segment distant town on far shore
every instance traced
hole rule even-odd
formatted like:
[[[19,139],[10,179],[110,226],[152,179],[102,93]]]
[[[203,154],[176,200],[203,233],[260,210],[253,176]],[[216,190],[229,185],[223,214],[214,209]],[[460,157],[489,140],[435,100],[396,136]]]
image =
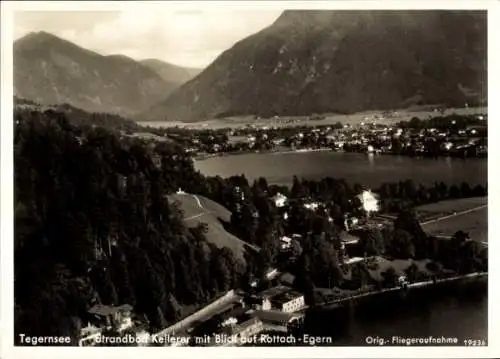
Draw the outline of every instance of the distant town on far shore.
[[[487,12],[482,10],[269,10],[207,10],[187,14],[174,12],[167,3],[132,13],[123,10],[105,13],[70,11],[16,12],[14,19],[14,128],[14,342],[16,346],[186,347],[315,346],[488,346],[488,191]],[[132,24],[132,19],[143,16],[150,20]],[[178,65],[180,58],[192,60],[183,67]]]

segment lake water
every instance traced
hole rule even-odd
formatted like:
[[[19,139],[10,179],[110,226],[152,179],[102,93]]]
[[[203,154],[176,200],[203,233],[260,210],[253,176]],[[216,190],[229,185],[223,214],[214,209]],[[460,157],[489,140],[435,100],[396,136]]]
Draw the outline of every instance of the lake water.
[[[488,317],[487,278],[480,283],[468,284],[456,284],[438,290],[430,288],[411,293],[405,298],[380,298],[361,308],[357,307],[353,309],[345,308],[335,311],[316,313],[306,319],[306,332],[313,335],[333,338],[333,345],[340,346],[368,346],[367,339],[379,337],[391,344],[393,336],[408,338],[448,337],[458,339],[458,345],[464,345],[464,339],[488,341]]]
[[[216,157],[195,161],[195,167],[206,175],[219,175],[223,177],[244,174],[250,182],[261,176],[266,177],[270,184],[291,184],[294,175],[308,179],[319,179],[329,176],[335,178],[343,178],[352,183],[357,183],[374,188],[380,187],[380,183],[411,179],[416,182],[431,184],[435,181],[442,181],[449,184],[465,181],[472,185],[487,183],[487,159],[474,158],[470,159],[444,158],[433,159],[386,155],[368,155],[364,154],[332,152],[326,152],[246,154]]]
[[[366,337],[379,337],[389,340],[394,336],[407,337],[427,337],[431,335],[437,337],[457,337],[461,346],[464,339],[487,340],[488,312],[487,288],[485,283],[481,288],[457,285],[442,292],[428,289],[411,293],[404,299],[374,301],[370,305],[337,311],[306,316],[307,332],[313,335],[335,337],[333,345],[344,346],[356,346],[367,345]],[[245,174],[250,181],[261,176],[266,177],[269,183],[280,184],[290,184],[294,175],[310,179],[320,179],[327,176],[346,179],[349,183],[357,183],[376,188],[382,183],[410,179],[418,183],[432,184],[436,181],[442,181],[449,184],[466,181],[471,185],[487,183],[487,159],[455,159],[449,158],[425,159],[386,155],[380,156],[370,156],[362,154],[326,152],[310,152],[308,153],[282,153],[250,154],[210,158],[205,160],[195,161],[196,168],[206,175],[219,175],[223,177],[234,175]]]

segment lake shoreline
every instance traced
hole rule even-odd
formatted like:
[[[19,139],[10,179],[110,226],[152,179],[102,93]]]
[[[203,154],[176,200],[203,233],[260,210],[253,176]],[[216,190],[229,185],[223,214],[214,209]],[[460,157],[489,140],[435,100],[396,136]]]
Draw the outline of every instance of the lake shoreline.
[[[413,288],[413,290],[432,287],[436,287],[445,283],[462,282],[475,279],[480,280],[488,277],[488,272],[476,272],[468,274],[433,280],[422,281],[408,284],[405,288],[400,286],[362,293],[346,298],[340,298],[330,302],[317,305],[311,308],[312,310],[319,311],[326,311],[336,309],[342,307],[344,303],[351,304],[349,303],[354,303],[359,299],[365,298],[367,299],[376,297],[388,293],[403,293],[410,292]]]
[[[283,149],[261,150],[251,151],[229,152],[225,152],[210,154],[197,155],[192,157],[194,161],[203,161],[212,158],[233,156],[253,154],[281,154],[300,153],[323,152],[343,152],[343,150],[335,150],[331,148],[323,147],[319,148],[312,148],[289,150],[291,149]]]
[[[487,155],[482,156],[462,157],[457,155],[453,156],[449,155],[443,156],[412,155],[388,152],[370,152],[350,151],[346,151],[342,149],[335,149],[327,147],[319,147],[321,148],[290,149],[281,149],[261,150],[249,151],[229,152],[225,152],[209,154],[204,154],[192,156],[192,159],[198,162],[213,158],[222,157],[226,157],[243,155],[254,154],[291,154],[304,153],[323,152],[344,153],[348,153],[369,156],[396,156],[420,159],[418,158],[427,159],[440,159],[447,158],[467,160],[468,159],[483,159],[487,158]]]

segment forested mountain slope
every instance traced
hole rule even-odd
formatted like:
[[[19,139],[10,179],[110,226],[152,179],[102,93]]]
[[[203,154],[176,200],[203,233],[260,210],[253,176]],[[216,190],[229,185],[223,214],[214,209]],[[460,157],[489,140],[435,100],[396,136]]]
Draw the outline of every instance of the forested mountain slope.
[[[305,11],[286,11],[269,27],[240,41],[223,53],[199,75],[176,90],[163,101],[141,115],[141,119],[195,122],[218,117],[253,114],[266,117],[276,115],[306,115],[329,112],[350,113],[373,109],[377,110],[403,108],[415,104],[443,104],[449,106],[463,106],[465,102],[472,104],[484,103],[487,97],[487,30],[486,11],[343,11],[309,10]]]

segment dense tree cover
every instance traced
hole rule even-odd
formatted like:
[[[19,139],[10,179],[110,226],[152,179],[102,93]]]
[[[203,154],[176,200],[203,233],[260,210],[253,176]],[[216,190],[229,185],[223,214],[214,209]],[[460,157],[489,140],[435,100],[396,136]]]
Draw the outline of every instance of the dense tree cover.
[[[183,316],[182,307],[201,304],[229,289],[246,285],[254,278],[263,278],[270,266],[289,271],[297,277],[294,286],[304,292],[309,303],[314,304],[313,286],[330,287],[343,285],[342,256],[340,234],[344,227],[345,214],[362,215],[361,204],[357,196],[364,188],[341,179],[325,178],[319,181],[300,180],[295,177],[291,188],[269,184],[263,177],[251,183],[242,175],[227,178],[203,176],[194,170],[192,160],[181,145],[182,141],[152,143],[120,136],[96,125],[100,116],[76,118],[64,111],[50,110],[45,112],[26,108],[15,111],[15,304],[16,332],[31,335],[69,335],[75,338],[79,328],[87,319],[86,313],[91,303],[116,304],[131,303],[137,313],[146,315],[153,331]],[[384,184],[378,191],[383,210],[401,212],[393,228],[375,229],[361,234],[360,255],[382,254],[395,258],[430,258],[460,272],[487,268],[487,254],[459,233],[456,239],[444,244],[424,234],[413,213],[405,210],[417,204],[452,198],[485,195],[488,189],[479,186],[472,188],[465,184],[449,187],[442,183],[429,187],[417,186],[410,181]],[[188,230],[183,224],[181,211],[165,197],[178,189],[208,197],[229,209],[233,215],[225,227],[241,239],[260,248],[258,253],[249,252],[245,268],[227,248],[218,249],[205,240],[206,225]],[[279,237],[301,235],[300,246],[284,259],[279,249]],[[277,208],[272,199],[279,192],[289,197],[285,208]],[[367,285],[368,276],[365,269],[356,277],[360,286]],[[316,210],[305,209],[304,204],[316,201],[321,202]]]
[[[397,124],[399,128],[400,127],[406,129],[427,129],[450,130],[454,132],[465,129],[469,126],[483,126],[485,120],[481,120],[475,115],[463,115],[451,114],[446,116],[441,116],[431,117],[427,119],[423,120],[417,117],[413,117],[410,121],[402,121]]]
[[[243,175],[223,179],[219,177],[206,178],[205,187],[198,192],[226,206],[232,212],[231,223],[227,224],[227,229],[242,239],[261,248],[259,255],[253,258],[250,265],[254,274],[258,277],[262,277],[266,270],[270,267],[283,265],[279,250],[279,238],[284,235],[291,236],[296,233],[304,237],[300,242],[304,244],[298,252],[299,256],[291,268],[287,268],[295,274],[306,276],[318,284],[328,285],[329,280],[332,285],[340,281],[339,263],[337,252],[340,246],[340,240],[339,235],[341,227],[329,219],[330,212],[336,212],[337,222],[343,226],[343,215],[340,209],[334,207],[332,211],[326,204],[316,211],[307,210],[304,206],[305,202],[321,196],[320,192],[313,192],[306,190],[310,182],[304,181],[298,184],[304,191],[293,188],[289,191],[286,187],[274,186],[269,186],[264,178],[259,178],[251,186]],[[333,199],[328,202],[328,198],[338,193],[344,193],[345,197],[342,201],[347,207],[351,205],[346,193],[352,194],[352,190],[343,188],[340,184],[347,186],[344,181],[325,180],[323,191],[328,204],[333,204]],[[286,211],[288,216],[285,221],[283,210],[276,207],[271,198],[278,192],[290,196]],[[327,183],[339,186],[341,191],[333,191],[328,189]]]
[[[17,112],[30,112],[34,110],[41,111],[51,110],[60,113],[64,113],[65,117],[72,125],[82,127],[92,126],[95,127],[97,126],[105,128],[110,131],[123,131],[127,133],[139,132],[145,129],[134,121],[115,114],[103,113],[91,113],[67,104],[59,104],[51,106],[43,106],[28,100],[14,97],[14,103]]]
[[[453,270],[459,273],[468,273],[476,271],[488,271],[488,250],[478,242],[469,240],[469,234],[462,231],[457,231],[453,236],[451,240],[440,242],[437,252],[439,260],[444,266]]]
[[[430,259],[441,264],[446,268],[458,273],[468,273],[476,271],[487,271],[488,263],[488,254],[487,249],[477,242],[469,240],[468,234],[462,231],[455,233],[452,239],[440,239],[426,234],[421,227],[415,213],[411,211],[402,211],[396,219],[392,228],[388,226],[381,231],[377,228],[362,232],[358,249],[356,254],[375,255],[382,255],[390,258],[401,259]],[[440,272],[435,267],[432,271]],[[416,277],[422,276],[419,272]]]
[[[398,276],[394,268],[393,267],[389,267],[386,271],[382,272],[382,276],[383,278],[382,282],[382,286],[387,288],[391,288],[395,287],[398,283]]]
[[[252,264],[256,273],[261,277],[266,268],[276,265],[282,269],[290,271],[298,278],[297,285],[301,290],[313,286],[342,286],[341,262],[339,258],[342,254],[339,235],[344,228],[345,214],[363,215],[357,195],[364,189],[359,184],[350,185],[343,180],[327,178],[317,181],[304,180],[294,176],[291,188],[269,185],[263,177],[250,185],[244,175],[223,179],[219,177],[208,178],[205,182],[206,187],[201,193],[223,204],[233,212],[230,231],[249,242],[262,248],[261,254]],[[423,231],[415,214],[411,209],[415,205],[462,197],[486,195],[487,189],[478,184],[472,191],[467,184],[448,186],[441,182],[428,187],[421,185],[417,186],[410,180],[397,183],[385,183],[376,191],[381,197],[382,211],[390,210],[399,213],[392,227],[374,228],[356,233],[360,238],[360,245],[353,250],[350,246],[351,254],[360,256],[383,255],[392,258],[406,259],[410,258],[421,259],[428,258],[445,263],[448,268],[457,269],[447,261],[450,249],[441,241],[429,236]],[[295,234],[301,235],[300,248],[287,258],[294,258],[290,261],[283,261],[277,247],[277,238],[283,235],[291,236]],[[279,192],[288,196],[288,203],[285,209],[276,207],[269,198]],[[304,203],[317,201],[322,204],[314,211],[305,208]],[[476,259],[485,255],[485,251],[478,251]],[[478,268],[484,268],[485,259]],[[468,261],[465,257],[459,261]],[[325,261],[324,252],[328,254]]]
[[[398,213],[399,211],[408,209],[415,206],[446,200],[473,197],[481,197],[487,195],[487,185],[477,184],[471,187],[468,183],[464,182],[459,185],[455,184],[449,185],[443,182],[436,182],[432,185],[416,184],[410,179],[409,180],[390,183],[384,183],[375,191],[379,196],[381,210],[384,212],[393,212]]]
[[[87,112],[67,104],[57,105],[56,110],[59,112],[64,112],[71,124],[77,126],[87,126],[87,125],[103,127],[111,131],[122,131],[127,133],[140,132],[142,127],[132,120],[124,118],[116,114],[100,113],[87,113]]]
[[[165,145],[152,150],[136,140],[126,141],[99,127],[76,128],[69,123],[64,114],[53,111],[16,111],[15,116],[14,154],[15,158],[15,332],[30,335],[68,335],[76,339],[79,326],[86,324],[86,313],[93,300],[105,304],[132,304],[137,313],[145,314],[153,330],[162,327],[167,322],[177,319],[180,314],[175,304],[192,305],[204,303],[216,295],[237,285],[244,269],[227,248],[218,249],[204,240],[204,228],[189,230],[183,225],[182,214],[174,204],[169,203],[165,195],[182,185],[189,190],[200,180],[190,161],[181,150]],[[152,154],[155,150],[163,156],[161,166],[155,165]]]
[[[378,228],[373,228],[368,230],[360,232],[360,241],[359,246],[361,250],[359,254],[364,256],[368,256],[379,255],[386,251],[386,245],[390,245],[389,241],[386,241],[387,235],[385,239],[382,233]]]

